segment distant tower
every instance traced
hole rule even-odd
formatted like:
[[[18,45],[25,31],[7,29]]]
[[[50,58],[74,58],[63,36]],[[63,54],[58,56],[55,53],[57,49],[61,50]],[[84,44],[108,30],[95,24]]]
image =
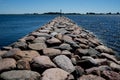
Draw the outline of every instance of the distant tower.
[[[62,17],[62,9],[60,9],[60,17]]]

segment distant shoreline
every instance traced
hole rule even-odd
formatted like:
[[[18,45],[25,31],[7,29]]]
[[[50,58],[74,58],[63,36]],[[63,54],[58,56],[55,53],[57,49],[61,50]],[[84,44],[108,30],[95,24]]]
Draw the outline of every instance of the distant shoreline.
[[[0,14],[1,15],[120,15],[120,13],[119,12],[115,13],[110,13],[112,12],[106,13],[100,13],[88,12],[84,14],[78,13],[67,13],[53,12],[48,12],[46,13],[40,13],[42,14],[36,13],[30,13],[16,14]]]

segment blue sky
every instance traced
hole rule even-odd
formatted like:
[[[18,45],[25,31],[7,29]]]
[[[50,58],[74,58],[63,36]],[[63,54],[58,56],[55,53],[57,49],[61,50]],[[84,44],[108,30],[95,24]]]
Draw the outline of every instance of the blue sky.
[[[38,13],[51,12],[55,12],[57,11],[58,12],[61,8],[63,12],[74,12],[79,13],[94,12],[100,13],[113,12],[113,13],[116,12],[120,12],[120,0],[0,0],[0,14],[12,14],[27,13]]]

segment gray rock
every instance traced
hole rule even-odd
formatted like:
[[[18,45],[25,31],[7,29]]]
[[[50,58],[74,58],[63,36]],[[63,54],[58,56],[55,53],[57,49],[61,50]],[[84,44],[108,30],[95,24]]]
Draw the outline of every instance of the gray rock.
[[[47,70],[43,72],[42,76],[43,76],[41,80],[66,80],[69,74],[69,73],[59,68],[50,68],[52,69],[47,69]]]
[[[95,55],[100,54],[100,52],[99,52],[93,48],[89,48],[88,53],[88,55],[93,56],[97,56]]]
[[[15,48],[17,48],[26,49],[27,47],[27,43],[25,42],[16,42],[11,45]]]
[[[0,72],[6,70],[8,70],[16,68],[16,61],[12,58],[4,58],[6,59],[1,59],[0,62]]]
[[[66,50],[71,50],[72,49],[70,45],[65,43],[61,44],[59,47],[61,48],[59,49]]]
[[[75,69],[75,68],[72,63],[70,59],[64,55],[58,55],[60,56],[56,56],[53,60],[59,67],[66,71],[70,73],[74,71]]]
[[[0,76],[1,78],[5,80],[40,80],[40,74],[36,72],[27,70],[11,70],[13,71],[3,72]]]
[[[33,44],[29,44],[28,46],[30,49],[37,50],[41,50],[48,47],[46,45],[45,43],[31,43]]]
[[[80,48],[76,50],[75,53],[76,54],[80,56],[81,57],[87,55],[89,50],[87,49],[82,49]]]
[[[6,57],[4,58],[8,57],[12,57],[12,58],[17,54],[21,53],[21,50],[16,48],[14,49],[12,49],[2,55],[2,57]]]

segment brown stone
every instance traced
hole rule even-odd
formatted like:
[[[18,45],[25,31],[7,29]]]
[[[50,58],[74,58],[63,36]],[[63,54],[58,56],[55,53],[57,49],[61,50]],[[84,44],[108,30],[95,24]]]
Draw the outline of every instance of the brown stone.
[[[62,54],[60,53],[62,52],[58,49],[50,48],[47,48],[43,49],[43,54],[48,56],[52,56],[50,57],[55,56]]]
[[[32,62],[31,60],[32,67],[37,68],[43,69],[42,68],[44,69],[51,68],[53,68],[57,66],[52,62],[48,56],[39,56],[34,58],[33,58]]]
[[[1,59],[0,62],[0,72],[6,70],[8,70],[16,68],[16,61],[12,58],[4,58],[6,59]]]
[[[36,50],[41,50],[48,47],[46,45],[45,43],[32,43],[31,45],[30,43],[28,47],[31,49]]]
[[[16,54],[15,57],[16,59],[20,59],[25,58],[29,61],[33,60],[31,59],[38,56],[40,56],[40,55],[37,51],[31,50],[27,50],[25,51],[21,51],[21,52]]]
[[[26,39],[24,40],[28,41],[32,41],[36,38],[33,36],[28,36],[24,38]]]
[[[32,41],[35,43],[44,43],[46,39],[45,37],[38,37],[34,40]]]
[[[30,70],[31,69],[30,66],[29,61],[24,59],[20,59],[22,60],[18,60],[17,63],[17,69],[24,70]]]

